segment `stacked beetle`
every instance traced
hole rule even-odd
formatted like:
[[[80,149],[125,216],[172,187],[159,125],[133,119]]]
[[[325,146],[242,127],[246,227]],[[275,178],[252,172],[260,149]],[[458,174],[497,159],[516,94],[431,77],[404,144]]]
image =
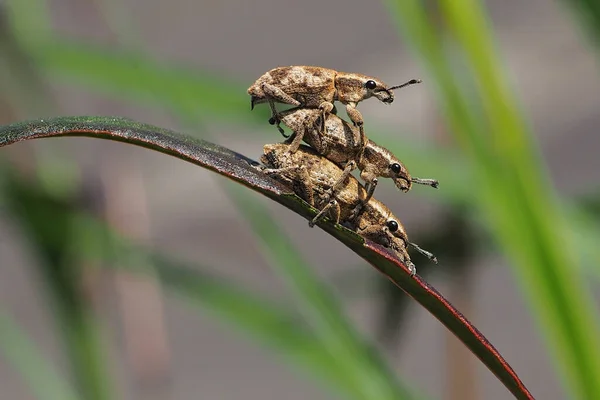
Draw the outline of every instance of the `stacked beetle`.
[[[283,143],[266,145],[261,159],[263,171],[293,188],[296,194],[320,212],[308,223],[311,227],[324,217],[329,217],[333,222],[342,224],[365,238],[390,249],[405,263],[414,276],[416,269],[407,251],[410,246],[436,263],[436,258],[430,253],[411,243],[399,219],[382,203],[372,197],[379,177],[391,178],[398,189],[404,192],[410,191],[413,183],[438,188],[437,180],[412,177],[404,165],[390,151],[368,139],[365,134],[363,117],[356,107],[359,102],[374,97],[387,105],[394,101],[393,90],[421,82],[415,78],[401,85],[389,87],[379,79],[355,73],[347,73],[315,66],[290,66],[272,69],[260,77],[248,90],[251,100],[251,109],[257,104],[268,103],[272,113],[269,123],[277,126],[278,130],[285,136],[281,123],[292,130],[293,134]],[[334,100],[344,104],[351,123],[337,116]],[[294,107],[281,112],[276,109],[275,103],[283,103]],[[364,186],[350,173],[358,168]]]

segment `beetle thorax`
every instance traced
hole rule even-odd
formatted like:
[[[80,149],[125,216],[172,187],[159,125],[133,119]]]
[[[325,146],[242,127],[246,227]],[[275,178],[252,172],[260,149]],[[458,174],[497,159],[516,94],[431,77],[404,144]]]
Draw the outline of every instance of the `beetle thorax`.
[[[364,75],[352,73],[338,72],[335,77],[336,99],[337,100],[344,104],[353,103],[357,103],[371,96],[369,92],[364,88],[364,83],[368,78]]]

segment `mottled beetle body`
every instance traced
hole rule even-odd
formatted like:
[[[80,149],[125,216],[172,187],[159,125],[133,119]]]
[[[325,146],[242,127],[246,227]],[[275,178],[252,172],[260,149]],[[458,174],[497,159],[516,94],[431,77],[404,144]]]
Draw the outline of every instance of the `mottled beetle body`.
[[[296,109],[283,112],[281,122],[294,131],[294,135],[291,139],[289,151],[296,152],[302,139],[319,153],[335,163],[342,168],[349,174],[355,165],[361,172],[360,177],[364,180],[368,195],[366,201],[373,193],[379,177],[392,179],[397,188],[405,192],[409,191],[414,183],[427,185],[438,188],[438,181],[430,179],[413,178],[402,162],[387,149],[368,139],[365,148],[360,147],[360,134],[356,128],[335,114],[330,114],[325,117],[324,131],[320,134],[316,128],[321,125],[320,119],[322,118],[318,110],[310,109]]]
[[[280,116],[275,107],[276,102],[304,108],[319,108],[324,116],[334,111],[334,101],[338,101],[345,105],[347,113],[353,124],[359,127],[361,134],[361,143],[366,142],[362,131],[363,121],[362,114],[356,109],[358,102],[374,97],[386,104],[392,103],[394,99],[393,90],[410,84],[421,82],[417,80],[412,80],[402,85],[389,87],[383,82],[376,78],[356,73],[348,73],[320,67],[310,66],[290,66],[274,68],[263,75],[248,89],[248,93],[251,97],[251,106],[262,103],[269,103],[272,113],[271,123],[276,123],[279,129]]]
[[[436,262],[435,257],[409,241],[406,233],[400,221],[388,207],[374,198],[363,204],[368,192],[352,175],[346,176],[342,186],[335,188],[343,172],[336,164],[321,156],[313,149],[303,145],[294,153],[289,152],[289,145],[284,143],[265,145],[261,162],[268,168],[264,171],[293,188],[295,193],[321,212],[313,219],[312,224],[321,217],[328,216],[336,223],[340,223],[364,237],[385,247],[392,249],[398,256],[414,273],[415,268],[407,251],[407,246],[410,245]]]
[[[273,69],[258,78],[256,82],[248,89],[248,93],[251,97],[251,103],[252,107],[257,104],[269,102],[270,99],[276,102],[298,106],[316,108],[320,107],[322,103],[327,102],[332,103],[336,98],[335,78],[337,71],[324,68],[305,66],[291,66],[289,67],[281,67]]]

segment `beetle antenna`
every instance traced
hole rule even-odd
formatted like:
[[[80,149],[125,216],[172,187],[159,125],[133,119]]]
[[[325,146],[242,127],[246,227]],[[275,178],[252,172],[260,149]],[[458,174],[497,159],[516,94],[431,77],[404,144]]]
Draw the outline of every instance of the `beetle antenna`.
[[[390,87],[388,90],[393,90],[398,89],[415,84],[422,83],[422,80],[418,79],[412,79],[400,85]]]
[[[438,188],[439,184],[438,180],[433,179],[429,179],[423,178],[412,177],[411,181],[413,183],[430,186],[434,188]]]
[[[411,242],[408,242],[413,248],[423,255],[428,258],[436,264],[438,264],[438,260],[437,259],[433,254],[421,248],[416,244]]]

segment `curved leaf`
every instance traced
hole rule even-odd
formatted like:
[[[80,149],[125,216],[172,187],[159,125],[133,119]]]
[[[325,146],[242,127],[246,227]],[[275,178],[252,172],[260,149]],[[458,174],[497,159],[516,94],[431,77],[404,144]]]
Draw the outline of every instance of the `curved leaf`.
[[[64,117],[19,123],[0,127],[0,147],[22,141],[36,138],[70,136],[86,136],[121,141],[156,150],[209,169],[238,182],[274,200],[310,220],[317,212],[294,194],[292,190],[261,173],[252,166],[257,162],[223,147],[201,140],[187,137],[168,130],[122,118],[100,117]],[[323,222],[318,225],[343,243],[368,262],[429,311],[465,344],[498,378],[518,399],[532,399],[532,396],[514,371],[499,353],[479,331],[434,288],[418,276],[411,277],[408,268],[392,253],[385,248],[363,239],[353,232],[340,226]]]

